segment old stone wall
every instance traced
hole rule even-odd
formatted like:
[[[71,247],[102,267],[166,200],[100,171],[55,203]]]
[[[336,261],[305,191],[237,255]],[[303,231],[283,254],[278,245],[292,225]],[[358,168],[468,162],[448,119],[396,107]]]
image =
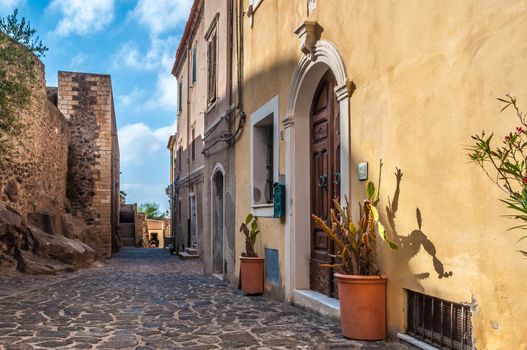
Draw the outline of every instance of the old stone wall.
[[[49,215],[54,215],[63,212],[66,186],[66,182],[69,126],[63,115],[47,98],[43,64],[35,57],[35,76],[31,94],[27,107],[19,112],[19,119],[22,125],[22,136],[9,140],[13,147],[11,153],[0,155],[0,201],[13,208],[24,217],[29,213],[37,213]]]
[[[136,233],[136,245],[142,247],[148,247],[148,232],[146,215],[143,213],[137,212],[137,209],[135,212],[136,217],[135,221],[136,225],[135,227]],[[134,206],[137,208],[137,205]]]
[[[90,74],[71,72],[59,72],[58,81],[58,107],[68,120],[70,125],[70,139],[68,162],[68,196],[73,213],[80,213],[88,225],[93,226],[100,236],[102,245],[100,249],[107,258],[112,256],[112,240],[116,244],[115,236],[118,221],[119,197],[119,177],[117,136],[112,92],[111,79],[109,75]]]

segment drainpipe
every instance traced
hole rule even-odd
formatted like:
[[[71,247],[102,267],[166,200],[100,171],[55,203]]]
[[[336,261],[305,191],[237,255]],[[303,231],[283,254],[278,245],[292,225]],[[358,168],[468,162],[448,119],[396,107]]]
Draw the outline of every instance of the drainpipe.
[[[192,58],[191,41],[187,45],[187,114],[186,112],[187,118],[187,167],[187,188],[188,208],[187,229],[187,246],[190,247],[191,235],[191,225],[188,225],[189,221],[191,220],[190,215],[190,207],[191,203],[190,196],[190,159],[190,149],[189,151],[190,144],[189,139],[190,141],[190,100],[191,78],[191,68]]]

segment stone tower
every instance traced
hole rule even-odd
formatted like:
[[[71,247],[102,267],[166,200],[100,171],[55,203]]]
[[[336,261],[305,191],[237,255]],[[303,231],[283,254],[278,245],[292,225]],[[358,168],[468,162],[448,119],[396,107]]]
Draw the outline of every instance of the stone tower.
[[[58,76],[58,89],[57,104],[59,109],[70,123],[70,139],[68,157],[67,197],[73,213],[80,213],[88,225],[92,226],[100,238],[101,244],[100,250],[107,258],[111,257],[113,251],[117,250],[120,243],[117,234],[117,229],[119,210],[119,151],[111,79],[110,75],[93,74],[59,71]]]

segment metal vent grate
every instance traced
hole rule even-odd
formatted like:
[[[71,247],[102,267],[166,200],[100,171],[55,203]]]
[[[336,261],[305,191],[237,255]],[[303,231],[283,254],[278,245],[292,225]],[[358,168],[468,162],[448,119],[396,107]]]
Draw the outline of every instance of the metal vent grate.
[[[408,334],[440,349],[451,349],[464,350],[472,349],[472,337],[471,314],[470,306],[446,301],[441,299],[408,290]]]

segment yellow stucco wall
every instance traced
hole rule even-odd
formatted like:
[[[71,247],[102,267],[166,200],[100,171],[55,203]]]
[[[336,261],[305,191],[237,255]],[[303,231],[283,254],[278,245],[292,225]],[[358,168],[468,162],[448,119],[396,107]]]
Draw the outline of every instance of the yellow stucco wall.
[[[477,349],[527,349],[527,327],[523,318],[527,313],[526,295],[522,279],[527,275],[527,260],[515,251],[523,247],[515,241],[522,233],[505,231],[514,223],[502,217],[508,211],[498,200],[503,196],[476,166],[469,164],[464,149],[470,142],[470,136],[483,130],[502,136],[516,125],[511,112],[499,113],[500,106],[496,99],[509,92],[519,97],[520,106],[527,110],[526,64],[527,48],[526,1],[327,1],[318,1],[316,10],[309,19],[317,21],[323,28],[322,39],[332,42],[340,51],[350,80],[357,86],[350,99],[350,143],[351,195],[353,205],[363,197],[363,183],[357,181],[357,162],[369,161],[371,179],[377,179],[378,158],[384,159],[383,183],[379,210],[390,235],[401,247],[400,252],[391,252],[383,248],[379,251],[382,273],[388,276],[388,322],[390,334],[405,329],[406,309],[405,288],[457,302],[475,302],[476,308],[472,320]],[[255,12],[253,28],[245,20],[244,110],[248,116],[276,94],[280,97],[280,121],[284,116],[293,73],[300,58],[299,42],[293,31],[306,17],[305,1],[264,0]],[[249,132],[247,127],[236,146],[236,177],[238,185],[236,191],[237,223],[241,222],[249,209]],[[284,224],[281,220],[261,218],[261,233],[257,246],[260,253],[267,247],[279,249],[282,281],[284,276]],[[393,228],[389,223],[386,207],[393,198],[396,187],[395,167],[403,172]],[[280,173],[284,173],[284,141],[280,142]],[[243,236],[238,233],[237,252],[244,251]],[[451,276],[438,278],[440,272],[452,272]]]

